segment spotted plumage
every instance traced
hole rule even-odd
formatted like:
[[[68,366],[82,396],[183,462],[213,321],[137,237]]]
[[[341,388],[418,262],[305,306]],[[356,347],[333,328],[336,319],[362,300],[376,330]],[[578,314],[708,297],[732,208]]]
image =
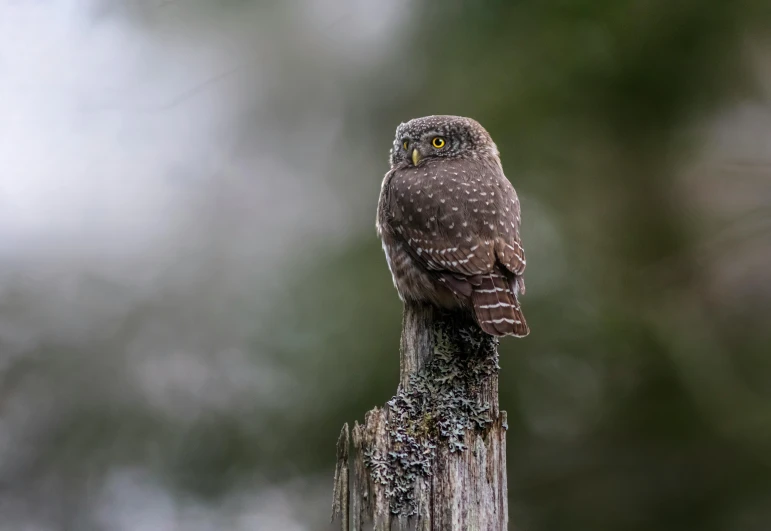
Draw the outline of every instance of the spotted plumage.
[[[530,332],[519,304],[518,295],[524,292],[525,253],[520,240],[520,206],[516,192],[504,175],[496,146],[485,129],[473,119],[453,116],[427,116],[401,124],[397,129],[390,159],[391,167],[383,180],[377,213],[377,228],[397,290],[403,301],[428,302],[442,308],[464,307],[471,311],[482,330],[496,336],[511,335],[523,337]]]

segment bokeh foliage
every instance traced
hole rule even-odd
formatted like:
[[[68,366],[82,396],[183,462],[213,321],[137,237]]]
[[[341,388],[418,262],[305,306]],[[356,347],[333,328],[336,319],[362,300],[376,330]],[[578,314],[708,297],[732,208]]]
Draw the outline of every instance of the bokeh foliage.
[[[509,412],[509,474],[513,524],[522,529],[759,529],[770,522],[764,508],[771,505],[771,419],[768,357],[771,353],[768,304],[728,308],[710,296],[711,270],[695,251],[703,240],[688,199],[677,185],[677,175],[703,142],[701,121],[738,98],[760,98],[748,70],[744,45],[767,28],[769,8],[762,2],[427,2],[420,11],[417,34],[393,64],[389,75],[420,76],[420,85],[403,100],[386,100],[377,117],[449,113],[472,115],[487,126],[501,149],[505,168],[523,198],[524,240],[529,253],[527,279],[531,287],[523,303],[534,331],[527,340],[502,342],[501,404]],[[538,240],[552,235],[539,227],[533,209],[558,224],[559,242]],[[748,244],[759,247],[768,232]]]
[[[528,252],[527,291],[522,303],[532,329],[530,338],[501,342],[501,407],[509,412],[508,461],[511,524],[523,530],[761,530],[771,526],[771,296],[771,273],[736,284],[739,294],[729,298],[716,277],[727,263],[721,249],[766,249],[765,260],[771,265],[771,231],[714,239],[742,219],[726,218],[701,207],[695,192],[711,188],[707,173],[684,183],[682,175],[703,152],[710,120],[739,101],[769,103],[754,75],[747,48],[762,43],[771,24],[771,9],[766,1],[501,1],[404,3],[405,19],[383,61],[349,71],[308,51],[304,34],[290,35],[271,52],[282,74],[265,85],[279,104],[248,119],[280,122],[272,138],[277,150],[302,131],[305,113],[320,92],[345,91],[341,131],[332,162],[318,167],[299,157],[288,162],[315,179],[317,172],[350,197],[350,217],[363,225],[342,241],[329,246],[310,239],[287,258],[264,296],[245,287],[234,309],[213,283],[194,293],[167,293],[162,301],[138,307],[99,336],[66,341],[48,338],[3,370],[3,396],[21,389],[38,390],[39,403],[26,405],[43,416],[66,404],[66,415],[53,415],[32,449],[9,450],[0,486],[12,499],[35,491],[65,528],[90,529],[81,514],[92,482],[112,467],[139,466],[150,470],[175,497],[213,503],[257,477],[268,485],[328,478],[330,498],[334,446],[340,427],[389,399],[397,384],[400,306],[374,232],[375,203],[393,131],[399,122],[424,114],[468,114],[486,126],[499,146],[506,171],[523,200],[523,241]],[[133,385],[123,375],[137,330],[170,314],[187,329],[213,330],[204,350],[218,351],[218,333],[234,322],[248,328],[248,357],[258,367],[279,367],[281,387],[243,410],[215,410],[177,424],[137,399],[121,399],[114,389]],[[5,294],[0,312],[27,312],[25,295]],[[278,28],[295,15],[296,5],[265,9]],[[309,529],[326,529],[326,514],[306,514]],[[343,160],[366,161],[367,173]],[[210,10],[240,9],[237,1]],[[226,384],[204,380],[201,390]],[[771,218],[767,202],[759,217]],[[237,149],[251,149],[247,139]]]

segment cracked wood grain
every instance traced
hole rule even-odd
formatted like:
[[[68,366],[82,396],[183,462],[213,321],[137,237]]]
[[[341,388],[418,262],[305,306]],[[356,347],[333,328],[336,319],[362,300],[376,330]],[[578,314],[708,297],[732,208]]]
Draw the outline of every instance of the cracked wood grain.
[[[465,314],[443,312],[429,306],[407,306],[404,311],[400,363],[400,380],[396,395],[383,406],[366,413],[363,424],[355,423],[352,432],[351,471],[348,465],[348,430],[345,426],[338,442],[338,463],[335,476],[333,519],[340,521],[342,530],[469,530],[502,531],[508,528],[507,488],[505,450],[506,414],[498,409],[498,340],[485,334]]]

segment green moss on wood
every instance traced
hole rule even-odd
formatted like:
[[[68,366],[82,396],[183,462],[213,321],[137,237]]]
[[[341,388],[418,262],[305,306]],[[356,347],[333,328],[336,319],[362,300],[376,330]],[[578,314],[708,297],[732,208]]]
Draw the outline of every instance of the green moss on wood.
[[[374,481],[386,487],[386,493],[390,501],[390,509],[393,514],[409,516],[416,514],[415,492],[417,480],[430,477],[437,447],[445,444],[451,453],[467,450],[466,439],[471,432],[484,433],[492,421],[489,404],[481,403],[480,390],[499,369],[496,339],[481,332],[475,324],[453,315],[445,315],[436,321],[433,330],[433,353],[421,372],[411,375],[409,384],[388,402],[388,432],[393,450],[384,455],[375,448],[364,449],[364,461]]]

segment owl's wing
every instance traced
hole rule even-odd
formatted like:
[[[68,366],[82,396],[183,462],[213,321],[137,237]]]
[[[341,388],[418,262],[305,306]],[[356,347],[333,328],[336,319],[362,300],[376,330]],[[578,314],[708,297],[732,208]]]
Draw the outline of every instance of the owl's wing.
[[[492,207],[479,200],[490,192],[488,183],[481,181],[473,184],[462,175],[469,171],[466,164],[449,160],[438,164],[395,171],[390,180],[389,187],[391,224],[398,236],[418,262],[431,271],[451,273],[460,278],[481,274],[490,273],[495,263],[495,243],[491,229],[492,225],[483,223],[484,216]]]
[[[525,287],[523,275],[526,265],[526,259],[520,236],[520,204],[516,192],[507,179],[506,182],[500,184],[501,192],[503,201],[502,205],[503,215],[499,222],[504,224],[505,230],[499,231],[495,241],[495,250],[498,261],[509,271],[515,275],[519,293],[525,293]]]
[[[516,297],[524,264],[524,253],[519,251],[518,218],[519,206],[512,186],[501,173],[499,165],[479,160],[446,160],[438,164],[395,171],[389,182],[389,216],[393,229],[414,258],[457,295],[471,300],[479,324],[486,332],[496,335],[526,335],[528,331]]]

